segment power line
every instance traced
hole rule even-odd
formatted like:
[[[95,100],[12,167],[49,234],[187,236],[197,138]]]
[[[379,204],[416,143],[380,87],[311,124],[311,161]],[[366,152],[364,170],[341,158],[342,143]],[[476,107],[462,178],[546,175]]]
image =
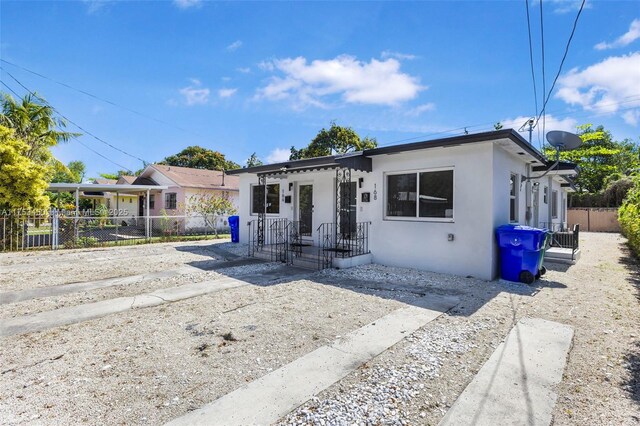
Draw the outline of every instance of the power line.
[[[140,161],[144,164],[146,164],[146,161],[115,146],[92,133],[82,127],[64,115],[58,110],[52,106],[52,109],[58,113],[61,117],[85,133],[102,143],[108,146],[113,149],[118,151],[130,157]],[[25,90],[32,95],[37,98],[45,102],[45,100],[29,89],[18,80],[14,76],[1,66],[0,65],[0,70],[4,71],[8,75],[18,84]]]
[[[582,0],[581,5],[577,13],[576,17],[574,21],[572,30],[568,39],[562,59],[557,73],[553,81],[551,88],[546,96],[542,109],[539,114],[536,121],[536,126],[541,116],[545,113],[546,107],[555,86],[560,75],[565,61],[568,54],[569,48],[574,35],[581,14],[585,4],[586,0]]]
[[[543,99],[546,92],[545,57],[545,46],[544,35],[543,12],[543,0],[539,0],[540,18],[541,44],[541,55],[542,77],[542,81]],[[547,116],[543,115],[543,129],[542,134],[545,135],[546,125],[546,117]],[[538,143],[541,148],[540,134],[538,131]]]
[[[532,39],[530,21],[529,5],[529,1],[526,0],[526,9],[527,23],[528,35],[530,59],[531,71],[533,86],[534,99],[535,107],[535,114],[537,117],[538,111],[537,92],[535,75],[534,66],[533,54]]]
[[[125,106],[119,104],[70,85],[46,76],[42,74],[1,58],[0,61],[47,80],[67,88],[83,94],[87,96],[100,101],[135,114],[142,117],[173,127],[179,130],[192,133],[187,129],[148,115]]]

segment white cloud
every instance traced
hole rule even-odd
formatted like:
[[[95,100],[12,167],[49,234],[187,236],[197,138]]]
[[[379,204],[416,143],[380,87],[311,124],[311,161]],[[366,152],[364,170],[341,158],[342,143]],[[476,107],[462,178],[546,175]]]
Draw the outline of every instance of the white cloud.
[[[177,6],[178,8],[182,9],[186,9],[194,7],[198,7],[202,5],[202,0],[173,0],[173,4]]]
[[[268,164],[275,163],[284,162],[289,160],[290,153],[290,149],[276,148],[266,157],[266,161]]]
[[[640,120],[640,109],[636,109],[634,110],[630,110],[625,112],[622,116],[625,122],[630,125],[635,127],[639,124]]]
[[[273,76],[269,84],[257,90],[257,97],[272,100],[290,99],[295,107],[302,108],[310,105],[322,107],[328,106],[323,100],[338,95],[342,101],[348,103],[387,105],[395,105],[415,98],[426,87],[420,85],[417,78],[401,72],[399,61],[392,58],[382,61],[374,59],[367,63],[347,55],[342,55],[330,60],[315,60],[310,63],[303,57],[281,59],[259,64],[262,69],[281,71],[284,77]]]
[[[416,58],[416,55],[410,54],[403,54],[403,53],[386,50],[381,53],[381,57],[384,59],[391,58],[399,59],[400,60],[412,60]]]
[[[241,73],[246,74],[250,73],[251,72],[251,68],[247,67],[245,68],[240,67],[242,68],[237,68],[236,70]]]
[[[406,115],[416,117],[422,114],[422,113],[435,110],[435,104],[433,103],[425,103],[427,104],[422,104],[410,109],[406,113]]]
[[[103,10],[108,5],[114,1],[111,0],[83,0],[83,3],[86,5],[87,9],[87,14],[91,15],[96,14]]]
[[[619,37],[614,41],[610,43],[602,42],[595,45],[595,49],[600,50],[623,47],[628,45],[636,40],[640,38],[640,19],[634,19],[630,25],[629,29],[626,33]]]
[[[217,91],[220,98],[228,98],[233,96],[237,91],[237,89],[235,88],[224,88]]]
[[[234,51],[240,48],[243,44],[244,43],[240,40],[236,40],[225,48],[229,51]]]
[[[201,86],[201,82],[197,79],[192,78],[190,80],[192,84],[179,90],[179,92],[183,97],[184,102],[189,106],[205,104],[208,102],[210,94],[210,89]]]
[[[556,118],[551,115],[546,115],[544,123],[546,131],[557,130],[561,130],[575,133],[577,128],[578,123],[576,119],[568,117],[561,119]],[[508,118],[501,120],[501,123],[505,129],[511,128],[517,131],[532,117],[519,116],[515,118]],[[526,126],[521,133],[528,140],[528,126]],[[543,122],[542,117],[538,123],[539,130],[542,130]],[[537,135],[537,128],[534,128],[534,135]]]
[[[556,96],[571,105],[579,105],[585,110],[605,114],[617,113],[619,109],[640,108],[640,51],[627,55],[610,57],[583,70],[573,69],[559,79],[559,89]],[[637,120],[629,119],[633,114],[625,113],[627,123],[631,124]]]
[[[546,4],[547,3],[551,3],[553,8],[553,12],[557,14],[563,14],[571,12],[577,12],[580,8],[582,0],[547,0]],[[588,9],[592,7],[590,1],[586,1],[583,9]],[[532,7],[539,7],[538,2],[532,2]]]

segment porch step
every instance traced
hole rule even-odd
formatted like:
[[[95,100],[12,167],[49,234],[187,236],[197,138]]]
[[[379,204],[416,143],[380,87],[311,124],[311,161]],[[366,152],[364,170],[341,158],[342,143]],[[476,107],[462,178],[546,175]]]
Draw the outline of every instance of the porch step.
[[[575,264],[579,260],[581,253],[580,249],[577,249],[572,260],[572,249],[566,248],[552,247],[545,251],[544,261],[550,263]]]

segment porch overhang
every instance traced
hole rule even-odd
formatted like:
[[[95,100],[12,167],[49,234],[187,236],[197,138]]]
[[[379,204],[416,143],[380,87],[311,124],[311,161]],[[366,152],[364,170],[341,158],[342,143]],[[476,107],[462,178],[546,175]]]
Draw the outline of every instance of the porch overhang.
[[[372,159],[366,156],[362,151],[357,152],[340,155],[319,157],[307,159],[297,160],[267,165],[238,169],[227,171],[227,174],[232,175],[247,173],[251,173],[268,176],[283,176],[294,173],[299,173],[342,168],[347,168],[358,171],[368,172],[372,171]]]
[[[550,169],[553,164],[554,163],[543,166],[534,166],[532,172],[535,174],[541,174],[546,173],[546,175],[557,176],[561,176],[565,177],[575,176],[579,174],[579,168],[576,164],[568,162],[560,162],[551,169]]]
[[[87,193],[107,192],[130,193],[142,193],[148,191],[159,191],[168,189],[168,186],[156,185],[140,185],[118,184],[94,184],[86,183],[88,184],[62,183],[51,183],[46,191],[55,192],[70,192],[81,191]]]

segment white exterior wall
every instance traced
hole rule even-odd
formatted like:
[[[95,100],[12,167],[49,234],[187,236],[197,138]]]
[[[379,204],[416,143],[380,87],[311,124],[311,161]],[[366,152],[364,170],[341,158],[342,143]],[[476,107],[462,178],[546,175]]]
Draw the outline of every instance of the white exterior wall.
[[[492,223],[491,211],[492,187],[492,143],[479,143],[455,147],[439,148],[373,157],[373,171],[370,177],[365,177],[364,189],[371,192],[371,202],[363,205],[362,217],[372,222],[370,230],[370,247],[375,263],[393,266],[409,267],[464,276],[470,275],[483,279],[493,279],[493,229],[488,225]],[[454,168],[454,221],[445,222],[441,221],[385,219],[385,172],[415,171],[448,167]],[[448,234],[453,234],[454,240],[448,241]]]
[[[518,177],[518,210],[516,223],[526,224],[527,205],[531,207],[530,225],[534,226],[533,198],[530,192],[531,185],[521,181],[528,174],[525,159],[508,152],[491,141],[458,146],[435,148],[372,157],[373,173],[353,172],[352,177],[357,189],[357,222],[371,222],[369,230],[369,245],[374,263],[391,266],[407,267],[490,280],[498,275],[498,248],[495,237],[495,230],[498,226],[510,223],[510,174],[515,173]],[[454,171],[454,216],[452,220],[434,219],[386,218],[386,173],[426,171],[451,167]],[[280,217],[296,221],[296,187],[303,183],[314,183],[314,243],[318,244],[316,228],[323,222],[335,222],[335,170],[288,174],[284,179],[267,179],[267,183],[280,183],[280,213],[266,218]],[[241,242],[248,242],[247,222],[257,219],[257,215],[250,215],[251,187],[259,182],[256,174],[241,174],[239,208]],[[541,192],[538,221],[544,222],[551,205],[543,203]],[[370,192],[370,203],[362,202],[362,192]],[[549,193],[551,198],[551,190],[560,189],[560,182],[554,180]],[[292,195],[292,202],[286,205],[283,198]],[[358,184],[359,177],[363,178],[362,189]],[[566,200],[566,192],[560,191],[563,196],[560,200]],[[559,203],[559,223],[562,209]],[[449,234],[453,234],[453,241],[449,241]],[[293,183],[291,191],[288,183]]]

